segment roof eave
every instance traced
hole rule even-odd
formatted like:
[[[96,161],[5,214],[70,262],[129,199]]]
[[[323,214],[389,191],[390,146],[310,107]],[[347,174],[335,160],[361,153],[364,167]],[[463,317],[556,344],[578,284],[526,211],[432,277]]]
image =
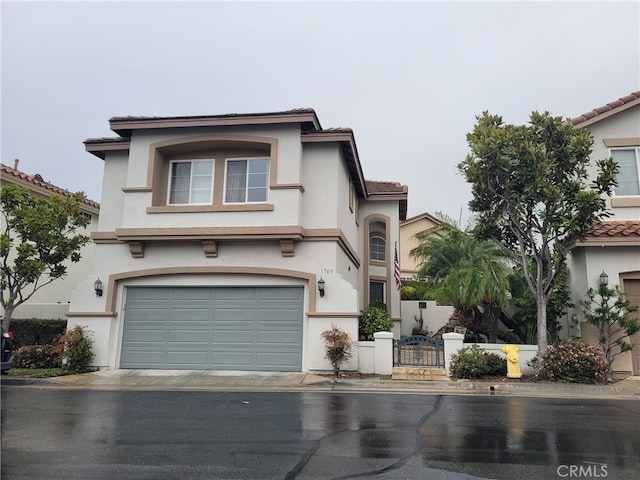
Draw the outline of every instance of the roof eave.
[[[211,116],[158,117],[113,117],[109,120],[111,130],[124,137],[131,137],[133,130],[141,130],[175,128],[213,127],[226,126],[251,125],[286,124],[301,124],[303,130],[317,131],[321,129],[320,123],[314,109],[302,109],[298,111],[268,113],[264,114],[238,114]]]

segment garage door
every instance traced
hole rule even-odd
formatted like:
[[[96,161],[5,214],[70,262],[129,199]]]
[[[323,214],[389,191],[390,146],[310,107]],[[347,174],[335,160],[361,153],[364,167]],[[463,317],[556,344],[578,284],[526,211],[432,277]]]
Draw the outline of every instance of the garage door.
[[[295,287],[266,287],[252,288],[242,287],[198,288],[127,288],[120,368],[153,369],[202,369],[280,371],[301,371],[303,300],[303,289]]]

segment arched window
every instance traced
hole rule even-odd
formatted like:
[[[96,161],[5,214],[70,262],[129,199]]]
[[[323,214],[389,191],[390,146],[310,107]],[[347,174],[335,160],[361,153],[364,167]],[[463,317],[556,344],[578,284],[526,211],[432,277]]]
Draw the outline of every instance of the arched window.
[[[384,238],[380,236],[372,236],[370,240],[370,260],[377,261],[386,261],[386,242]]]

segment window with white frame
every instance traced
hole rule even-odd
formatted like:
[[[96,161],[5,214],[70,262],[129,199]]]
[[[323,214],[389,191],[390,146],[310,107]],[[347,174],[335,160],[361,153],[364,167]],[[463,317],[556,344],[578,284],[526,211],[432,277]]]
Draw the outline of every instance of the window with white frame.
[[[619,173],[617,177],[618,186],[615,189],[616,196],[625,196],[640,195],[640,147],[611,150],[611,156],[619,164]]]
[[[374,261],[386,261],[386,242],[384,238],[380,236],[372,236],[370,240],[370,259]]]
[[[249,158],[245,159],[227,159],[226,164],[226,172],[225,203],[267,202],[268,197],[269,173],[269,158]]]
[[[213,160],[179,160],[171,161],[170,165],[169,186],[169,204],[208,204],[212,202],[213,180]]]

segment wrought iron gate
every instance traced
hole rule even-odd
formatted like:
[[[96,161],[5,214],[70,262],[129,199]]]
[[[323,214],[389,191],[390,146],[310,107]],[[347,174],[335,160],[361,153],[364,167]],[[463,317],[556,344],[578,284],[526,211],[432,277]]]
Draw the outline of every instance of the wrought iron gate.
[[[443,340],[437,340],[429,336],[419,335],[407,337],[394,341],[394,366],[421,366],[444,367],[444,344]]]

